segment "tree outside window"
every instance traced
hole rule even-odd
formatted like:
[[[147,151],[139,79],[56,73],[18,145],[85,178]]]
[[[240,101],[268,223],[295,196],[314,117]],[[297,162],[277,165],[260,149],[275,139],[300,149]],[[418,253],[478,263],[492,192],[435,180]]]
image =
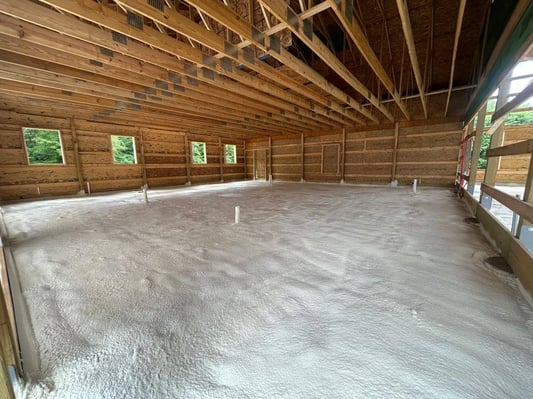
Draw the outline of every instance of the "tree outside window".
[[[116,164],[136,164],[137,162],[136,151],[135,146],[134,137],[130,136],[123,136],[111,135],[111,141],[113,157],[113,162]]]
[[[206,149],[206,143],[202,142],[193,142],[191,143],[192,151],[192,162],[195,164],[206,164],[207,162]]]
[[[225,163],[230,164],[236,164],[237,162],[236,145],[226,144],[225,147]]]
[[[60,134],[59,130],[55,130],[34,128],[23,128],[23,133],[27,155],[28,163],[30,164],[64,164],[64,158]]]

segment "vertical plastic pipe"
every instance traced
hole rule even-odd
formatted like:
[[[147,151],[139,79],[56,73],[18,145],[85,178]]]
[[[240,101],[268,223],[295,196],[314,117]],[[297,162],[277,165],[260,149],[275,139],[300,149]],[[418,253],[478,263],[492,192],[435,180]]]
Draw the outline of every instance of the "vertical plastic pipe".
[[[413,193],[416,193],[417,191],[417,179],[414,179],[413,184]]]
[[[40,197],[41,194],[40,187],[38,184],[37,188],[37,192]]]
[[[91,195],[91,190],[90,183],[88,180],[86,183],[87,187],[87,191],[89,196]]]
[[[143,192],[145,204],[146,203],[150,202],[148,200],[147,189],[147,185],[144,185],[143,188]]]
[[[236,206],[235,209],[235,224],[238,224],[240,221],[240,206]]]

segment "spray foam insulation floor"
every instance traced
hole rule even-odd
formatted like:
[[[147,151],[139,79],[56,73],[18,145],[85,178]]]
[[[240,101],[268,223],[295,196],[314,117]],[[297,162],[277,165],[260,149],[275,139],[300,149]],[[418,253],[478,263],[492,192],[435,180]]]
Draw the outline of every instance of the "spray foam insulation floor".
[[[292,183],[243,182],[220,185],[149,191],[150,203],[144,204],[142,192],[130,192],[102,196],[13,204],[3,210],[20,287],[14,291],[22,304],[23,354],[29,381],[21,390],[20,397],[31,399],[164,398],[402,398],[533,397],[533,312],[519,291],[515,277],[490,268],[483,260],[495,255],[475,224],[463,222],[469,215],[450,190],[423,188],[416,194],[405,188],[365,187]],[[234,207],[240,205],[241,223],[234,225]]]

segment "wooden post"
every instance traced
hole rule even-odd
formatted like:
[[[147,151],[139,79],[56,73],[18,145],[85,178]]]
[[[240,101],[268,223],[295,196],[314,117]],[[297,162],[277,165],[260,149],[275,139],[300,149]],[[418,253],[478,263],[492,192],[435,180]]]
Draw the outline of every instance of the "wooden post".
[[[468,186],[468,192],[473,195],[475,187],[477,177],[478,163],[479,159],[484,129],[484,124],[486,113],[487,104],[485,103],[482,107],[478,113],[477,118],[476,132],[474,142],[473,152],[470,167]]]
[[[256,150],[254,149],[252,153],[253,158],[252,171],[252,180],[256,180],[256,159],[255,161],[256,155]]]
[[[224,161],[223,156],[223,148],[220,136],[219,139],[219,158],[220,176],[220,182],[224,182],[223,161]]]
[[[528,203],[533,205],[533,155],[532,153],[530,160],[529,168],[526,183],[523,200]],[[524,227],[530,229],[533,225],[532,223],[526,220],[521,216],[519,220],[517,232],[517,238],[523,237]],[[532,236],[533,232],[529,231],[526,235]],[[531,251],[533,248],[527,248]]]
[[[14,346],[16,341],[11,332],[14,331],[14,326],[11,325],[6,299],[5,292],[0,295],[0,398],[15,399],[13,389],[7,367],[8,364],[15,364],[18,370],[18,358],[14,349]],[[6,268],[6,264],[4,256],[3,248],[0,247],[2,263],[2,268]],[[11,301],[11,296],[7,300]]]
[[[484,179],[484,184],[491,186],[495,186],[497,172],[500,162],[500,157],[490,157],[487,162]],[[509,75],[502,83],[499,88],[499,92],[495,111],[497,111],[506,104],[510,90],[511,80]],[[490,148],[499,147],[503,145],[504,137],[504,129],[505,123],[502,123],[495,131],[491,137]],[[481,193],[480,199],[480,203],[490,210],[492,202],[492,198]]]
[[[15,399],[13,388],[11,383],[8,370],[3,355],[0,350],[0,397],[8,399]]]
[[[344,183],[345,165],[345,158],[346,138],[346,130],[344,127],[342,130],[343,135],[342,140],[342,144],[341,163],[341,183]]]
[[[186,158],[186,168],[187,184],[191,184],[191,180],[190,161],[190,151],[188,139],[187,135],[184,135],[185,154]]]
[[[70,118],[71,133],[72,137],[74,153],[74,157],[76,166],[76,170],[79,184],[79,192],[85,192],[84,182],[83,177],[81,164],[79,154],[79,147],[76,128],[74,119]]]
[[[394,144],[393,153],[392,166],[391,177],[391,181],[392,181],[396,180],[396,176],[397,158],[398,147],[399,137],[399,124],[397,121],[395,124]]]
[[[246,148],[246,142],[244,139],[243,144],[243,148],[244,148],[243,152],[244,166],[243,164],[244,176],[244,180],[247,180],[247,169]],[[238,155],[237,158],[238,160]]]
[[[304,135],[305,134],[301,133],[301,182],[303,182],[305,181],[304,176],[304,166],[305,162],[304,153],[304,146],[305,144]]]
[[[9,282],[6,259],[3,247],[0,241],[0,270],[2,290],[0,301],[0,354],[3,354],[3,359],[6,364],[14,364],[19,374],[21,374],[18,337],[16,328],[14,310],[12,299],[12,294]]]
[[[269,147],[268,151],[269,159],[268,166],[269,164],[269,172],[267,176],[266,177],[268,181],[269,181],[273,180],[272,171],[272,140],[270,135],[269,138]]]
[[[143,129],[139,128],[138,129],[139,138],[140,142],[141,162],[143,184],[143,186],[147,187],[148,185],[146,168],[145,161],[144,148],[143,133]]]

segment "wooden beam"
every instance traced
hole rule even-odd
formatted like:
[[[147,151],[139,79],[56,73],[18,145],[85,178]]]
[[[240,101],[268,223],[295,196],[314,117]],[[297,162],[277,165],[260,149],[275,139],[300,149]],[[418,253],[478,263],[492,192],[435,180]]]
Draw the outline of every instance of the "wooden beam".
[[[85,192],[84,178],[83,177],[82,168],[79,155],[79,144],[77,136],[77,131],[74,118],[70,118],[70,125],[73,144],[73,150],[76,167],[76,171],[79,185],[79,192],[81,193]]]
[[[301,139],[300,137],[301,143],[300,155],[301,157],[301,179],[302,183],[304,181],[305,171],[305,153],[304,155],[305,147],[305,138],[303,133],[301,133]]]
[[[526,180],[526,182],[523,199],[525,203],[527,203],[533,210],[533,154],[530,158],[530,162],[528,170],[528,174]],[[524,226],[529,226],[529,230],[533,224],[533,220],[525,215],[521,214],[518,225],[517,236],[520,240],[523,230]],[[528,249],[531,250],[531,248]]]
[[[392,114],[380,103],[378,98],[356,78],[336,56],[324,44],[313,32],[306,29],[307,24],[282,0],[260,0],[265,7],[282,22],[286,24],[288,28],[318,56],[353,88],[365,98],[389,120],[394,121]],[[347,101],[348,105],[352,106],[351,101]],[[290,14],[291,18],[287,18]]]
[[[144,145],[143,130],[142,128],[138,128],[138,135],[140,143],[141,163],[142,172],[143,184],[144,187],[148,187],[148,183],[147,176],[145,158],[145,150]]]
[[[355,18],[351,14],[351,7],[347,9],[347,5],[354,0],[342,0],[338,6],[336,0],[327,0],[340,21],[345,30],[378,78],[383,84],[387,91],[392,95],[393,99],[407,119],[409,120],[410,116],[405,105],[401,100],[400,95],[394,86],[394,84],[372,48],[360,25]]]
[[[223,163],[224,160],[223,155],[223,147],[222,142],[220,136],[218,139],[219,153],[219,157],[220,181],[223,182],[224,182],[224,178]]]
[[[487,151],[487,157],[503,156],[522,155],[533,153],[533,139],[529,139],[524,141],[499,147],[492,148]]]
[[[341,183],[344,183],[345,166],[346,146],[346,130],[344,127],[342,130],[342,138],[341,159],[341,165],[340,163],[341,171],[340,169],[341,175]]]
[[[168,71],[158,67],[145,64],[141,72],[137,73],[132,71],[133,67],[128,68],[135,60],[117,53],[110,59],[101,55],[98,48],[82,50],[80,46],[76,46],[79,54],[84,56],[65,53],[50,47],[41,47],[43,44],[31,44],[26,41],[34,38],[43,41],[48,33],[43,29],[34,33],[21,23],[26,33],[22,39],[8,37],[0,34],[0,47],[9,50],[12,54],[0,50],[0,59],[17,64],[21,64],[75,77],[79,81],[93,81],[123,88],[135,92],[130,96],[144,96],[145,87],[151,87],[158,91],[157,82],[167,84],[169,92],[178,97],[192,98],[216,105],[224,104],[235,109],[243,108],[252,112],[251,118],[258,114],[263,116],[275,124],[278,122],[295,126],[320,128],[326,121],[326,117],[318,116],[315,120],[308,118],[304,109],[300,114],[295,113],[293,107],[284,107],[283,103],[274,101],[270,104],[264,104],[257,99],[257,93],[242,87],[238,94],[218,86],[210,86],[203,82],[189,83],[188,78],[179,76],[180,82],[179,86],[168,80]],[[281,106],[287,110],[284,115],[279,114]],[[50,62],[43,62],[32,57],[37,56],[41,59]],[[92,65],[97,60],[102,64]],[[58,40],[67,40],[64,36]],[[58,42],[50,38],[51,43]],[[108,59],[111,64],[104,64]],[[26,58],[17,55],[22,53]],[[75,40],[68,38],[70,43]],[[0,20],[7,17],[0,16]],[[160,98],[167,99],[160,94]]]
[[[407,0],[396,0],[399,12],[406,43],[412,66],[422,105],[425,118],[427,119],[428,116],[426,100],[424,93],[424,88],[419,64],[417,56],[413,33],[407,4]]]
[[[186,74],[189,79],[200,80],[215,84],[220,80],[218,70],[223,70],[222,66],[218,60],[214,67],[204,63],[204,54],[200,51],[162,34],[156,30],[145,27],[143,31],[139,31],[124,22],[117,21],[114,16],[104,16],[101,11],[97,11],[92,9],[99,6],[93,4],[91,8],[87,8],[77,3],[64,2],[68,6],[72,6],[82,13],[87,12],[103,25],[103,19],[113,27],[119,28],[137,38],[176,55],[186,58],[198,65],[218,72],[206,79],[203,69],[198,67],[188,68],[174,57],[161,52],[152,50],[133,41],[128,42],[126,46],[112,40],[111,33],[85,24],[81,30],[79,20],[70,16],[59,14],[25,0],[15,2],[11,0],[0,0],[0,13],[11,15],[41,26],[45,26],[71,37],[101,46],[110,47],[115,51],[137,58],[149,63],[154,62],[164,68]],[[272,96],[278,97],[292,104],[289,108],[293,109],[295,104],[301,108],[301,114],[313,117],[314,112],[334,118],[326,109],[318,106],[311,112],[309,102],[297,95],[293,95],[282,89],[264,81],[256,79],[248,74],[237,69],[233,69],[224,73],[242,84],[253,88],[269,95],[254,94],[258,100],[268,101],[267,97]],[[20,29],[15,26],[14,33],[11,27],[6,31],[11,34],[20,35]],[[227,87],[236,83],[223,79],[221,86]],[[4,29],[0,23],[0,32]],[[235,93],[240,90],[235,86]],[[73,52],[76,48],[69,47]]]
[[[186,169],[187,183],[191,185],[191,150],[189,142],[187,135],[184,135],[184,142],[186,157]]]
[[[154,20],[211,48],[266,77],[285,86],[318,103],[324,105],[357,123],[362,123],[361,119],[348,112],[339,104],[333,103],[324,96],[320,96],[300,83],[294,81],[259,59],[251,60],[239,49],[235,52],[228,52],[226,43],[222,37],[199,28],[197,24],[189,20],[176,11],[167,9],[163,13],[139,0],[121,0],[125,5],[134,11]],[[334,95],[344,102],[348,95],[340,90],[335,91],[334,86],[304,63],[293,56],[281,46],[279,52],[271,50],[270,40],[259,32],[254,32],[253,26],[243,19],[237,18],[232,10],[215,1],[207,2],[199,0],[190,0],[189,4],[245,38],[251,41],[263,50],[276,57],[282,62],[312,81],[329,94]],[[357,111],[368,117],[372,116],[366,111],[362,111],[357,107]]]
[[[447,116],[449,104],[451,96],[452,91],[455,66],[456,59],[459,41],[460,35],[461,33],[464,14],[466,4],[466,0],[460,0],[458,15],[457,20],[456,27],[452,57],[450,75],[449,85],[444,114],[445,118]]]
[[[507,207],[514,212],[518,214],[530,222],[533,222],[533,205],[512,196],[482,182],[481,188],[481,192],[485,193]]]
[[[518,94],[516,95],[514,99],[508,102],[497,110],[493,115],[491,121],[492,125],[496,123],[500,120],[503,119],[516,108],[533,96],[533,81],[530,81],[529,85],[523,90]]]
[[[484,129],[484,124],[487,106],[486,108],[486,102],[479,112],[477,121],[475,138],[474,140],[473,155],[470,168],[469,174],[468,187],[468,191],[473,194],[477,178],[478,162],[480,155],[482,140]]]
[[[394,142],[393,153],[392,165],[391,180],[393,182],[396,178],[397,158],[398,151],[399,135],[399,124],[397,121],[395,124]]]
[[[491,136],[490,148],[499,147],[503,145],[504,135],[503,127],[504,123],[504,119],[500,119],[489,129],[489,133]],[[493,186],[495,185],[497,172],[500,160],[499,157],[488,158],[484,176],[484,182],[486,185]],[[511,80],[506,78],[499,87],[498,98],[496,105],[496,110],[498,110],[505,104],[510,88]],[[482,195],[480,203],[484,200]]]

